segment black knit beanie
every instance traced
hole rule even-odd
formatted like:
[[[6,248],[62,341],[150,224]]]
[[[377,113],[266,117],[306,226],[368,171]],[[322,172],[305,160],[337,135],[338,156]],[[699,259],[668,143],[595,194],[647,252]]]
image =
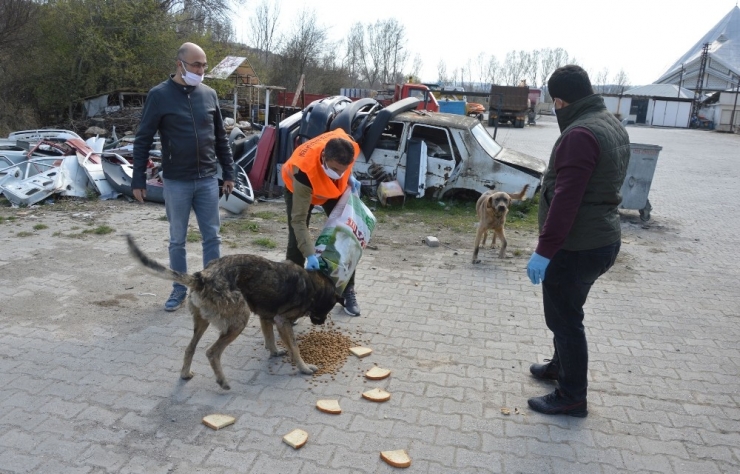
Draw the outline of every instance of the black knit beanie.
[[[548,81],[548,92],[551,97],[560,99],[570,103],[575,102],[594,93],[590,80],[586,71],[578,65],[567,65],[558,68],[553,72]]]

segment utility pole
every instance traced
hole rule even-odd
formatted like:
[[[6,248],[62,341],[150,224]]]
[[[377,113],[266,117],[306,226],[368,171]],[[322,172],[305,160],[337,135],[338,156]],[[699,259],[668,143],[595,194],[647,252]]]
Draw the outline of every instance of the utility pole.
[[[696,86],[694,92],[694,99],[692,103],[691,120],[694,120],[695,117],[698,118],[698,111],[702,93],[703,91],[703,83],[707,60],[709,45],[709,43],[704,43],[702,49],[700,65],[698,73]]]
[[[736,75],[735,74],[736,82],[735,99],[732,114],[731,112],[730,125],[730,132],[734,134],[734,125],[735,117],[737,106],[738,98],[738,94],[740,94],[740,76]]]

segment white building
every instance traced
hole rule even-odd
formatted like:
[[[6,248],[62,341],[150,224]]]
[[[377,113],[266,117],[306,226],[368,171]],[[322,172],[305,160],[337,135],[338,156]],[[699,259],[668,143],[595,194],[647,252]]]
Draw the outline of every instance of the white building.
[[[636,87],[624,92],[622,100],[630,99],[628,120],[647,125],[684,128],[688,128],[690,123],[691,107],[694,95],[690,90],[669,84],[652,84],[644,86]]]
[[[730,91],[721,91],[712,93],[702,104],[699,115],[711,121],[712,128],[718,131],[725,132],[736,132],[740,131],[740,94],[735,90]],[[735,121],[732,127],[731,121]]]

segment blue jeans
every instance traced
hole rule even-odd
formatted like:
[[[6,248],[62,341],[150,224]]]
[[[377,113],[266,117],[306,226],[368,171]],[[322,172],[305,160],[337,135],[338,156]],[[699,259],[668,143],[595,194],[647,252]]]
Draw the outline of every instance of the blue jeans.
[[[588,358],[587,344],[583,322],[584,316],[583,307],[592,286],[598,278],[611,268],[618,256],[621,241],[604,247],[582,251],[571,251],[561,250],[556,253],[547,268],[542,286],[545,318],[547,326],[554,333],[554,352],[552,363],[559,368],[558,382],[561,393],[566,397],[575,400],[585,400],[587,393],[587,380]]]
[[[166,215],[169,222],[169,249],[170,269],[187,274],[186,240],[191,209],[194,211],[202,239],[202,251],[204,268],[211,260],[220,258],[220,218],[218,205],[219,199],[219,189],[217,176],[191,180],[179,180],[163,179]],[[182,284],[173,283],[174,288],[186,289]]]

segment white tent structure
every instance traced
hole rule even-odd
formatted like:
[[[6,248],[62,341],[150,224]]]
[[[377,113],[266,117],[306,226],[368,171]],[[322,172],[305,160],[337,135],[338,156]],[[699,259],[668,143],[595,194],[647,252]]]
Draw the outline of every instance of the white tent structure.
[[[696,91],[698,89],[703,93],[726,90],[735,88],[740,77],[740,7],[736,6],[723,18],[688,51],[671,66],[655,83],[660,84],[673,84]],[[707,46],[705,58],[703,53],[705,43]],[[700,79],[699,76],[703,68]]]

